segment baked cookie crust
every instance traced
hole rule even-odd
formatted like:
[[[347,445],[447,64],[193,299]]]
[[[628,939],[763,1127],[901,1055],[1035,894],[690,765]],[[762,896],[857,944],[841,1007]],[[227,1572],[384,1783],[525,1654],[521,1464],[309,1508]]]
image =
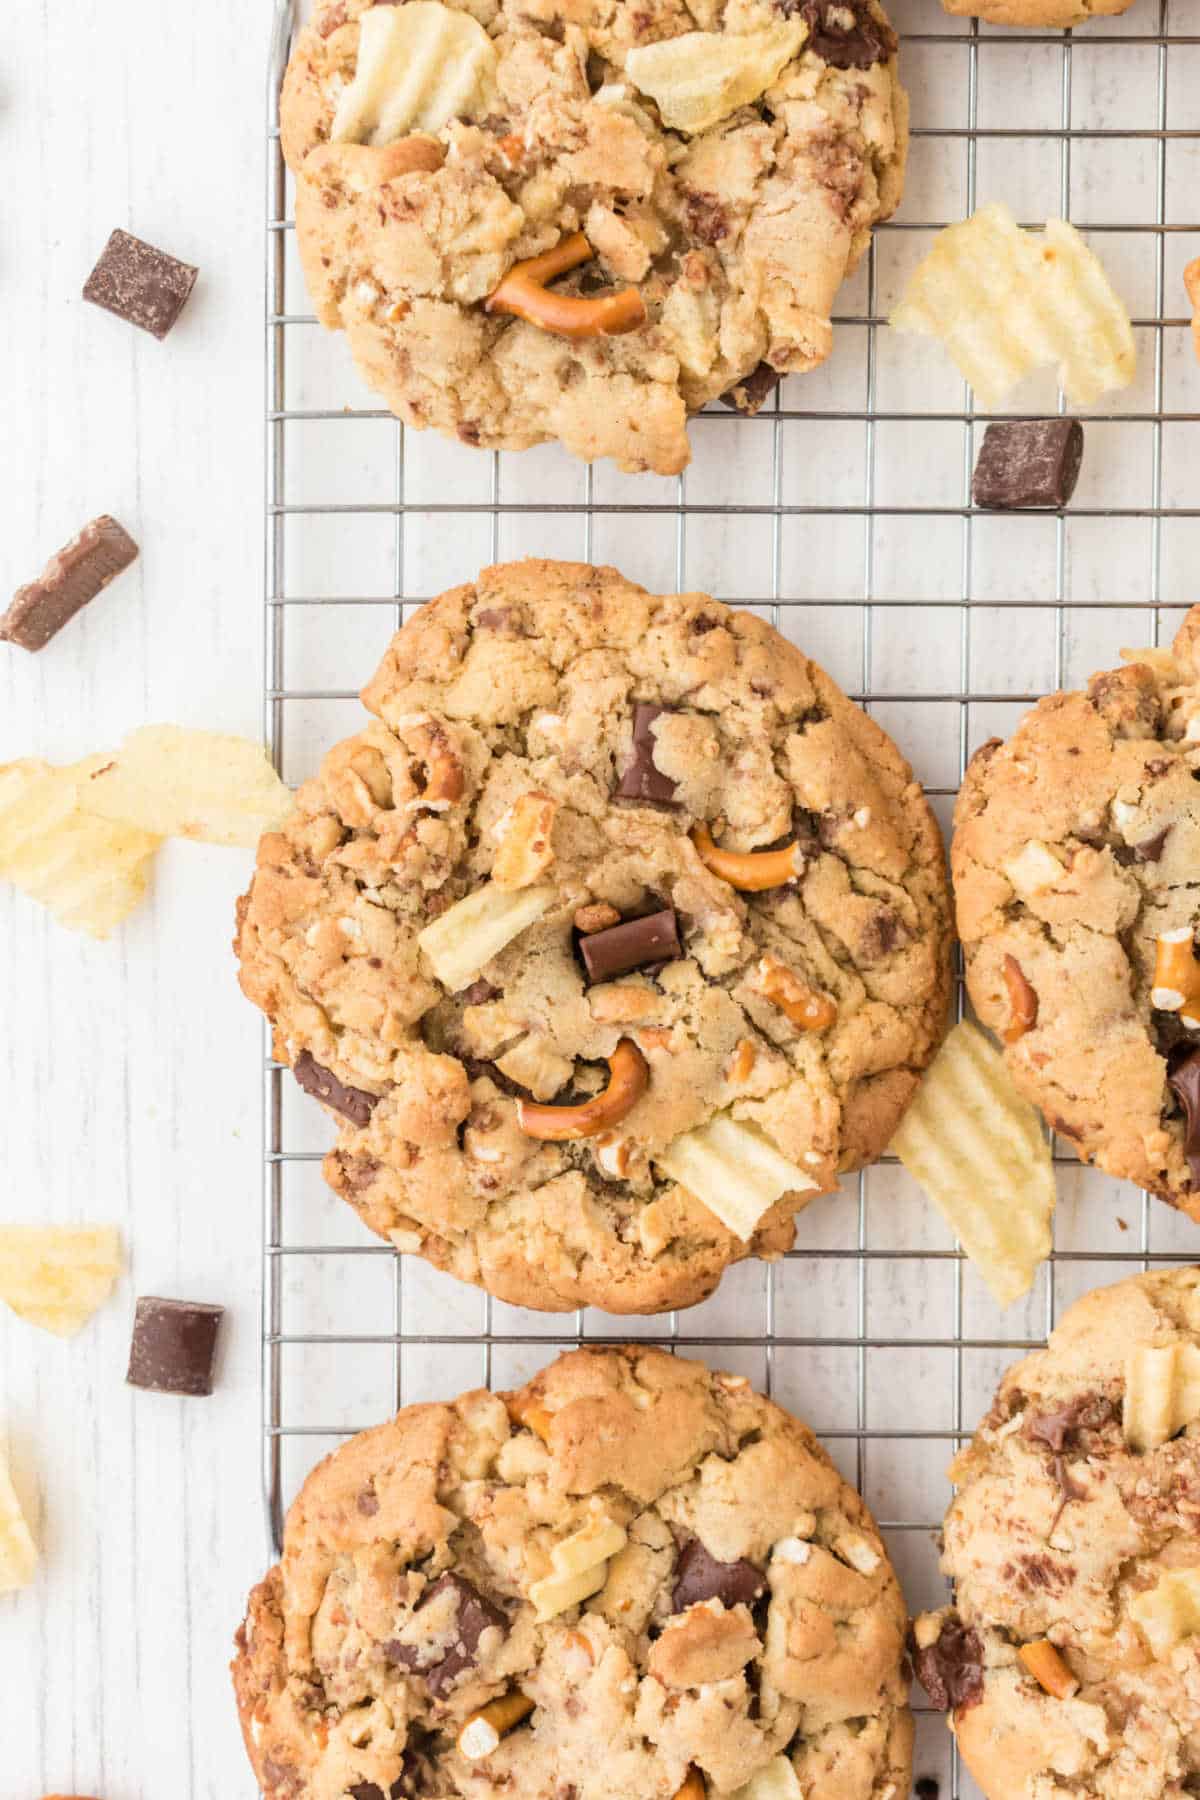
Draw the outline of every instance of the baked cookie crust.
[[[940,835],[921,790],[893,743],[815,665],[764,622],[698,594],[654,597],[607,568],[534,561],[495,567],[430,604],[399,632],[362,697],[378,721],[332,750],[281,832],[264,837],[236,936],[244,991],[274,1021],[276,1050],[340,1126],[325,1176],[375,1232],[513,1303],[555,1311],[592,1303],[612,1312],[654,1312],[702,1300],[730,1262],[788,1248],[798,1207],[883,1151],[945,1029],[950,980],[949,906]],[[659,1166],[670,1145],[720,1115],[759,1132],[813,1184],[783,1192],[744,1239]],[[466,896],[514,879],[546,895],[545,912],[455,989],[438,978],[417,936]],[[646,1090],[614,1129],[548,1142],[523,1128],[520,1106],[596,1097],[617,1054],[645,1067]],[[595,925],[673,912],[679,945],[615,978],[589,979],[581,948]],[[786,870],[767,891],[740,891],[703,861],[694,836],[704,824],[735,854],[785,844]],[[631,779],[655,797],[626,797]]]
[[[1139,1276],[1088,1295],[1068,1311],[1046,1348],[1009,1369],[971,1445],[949,1470],[960,1490],[945,1520],[943,1569],[955,1581],[956,1611],[919,1618],[914,1627],[917,1668],[938,1705],[950,1708],[959,1749],[989,1800],[1036,1800],[1067,1792],[1081,1800],[1156,1800],[1194,1792],[1200,1773],[1200,1709],[1196,1642],[1171,1615],[1180,1577],[1200,1576],[1197,1546],[1200,1445],[1195,1423],[1151,1449],[1133,1450],[1126,1437],[1137,1408],[1128,1375],[1132,1358],[1200,1354],[1200,1270],[1190,1268]],[[1061,1668],[1038,1647],[1049,1643]]]
[[[289,1514],[282,1561],[252,1593],[232,1670],[247,1749],[267,1800],[404,1800],[408,1796],[672,1800],[695,1770],[710,1800],[733,1794],[768,1764],[786,1758],[801,1791],[830,1800],[895,1800],[909,1791],[912,1729],[903,1659],[905,1607],[874,1522],[807,1428],[735,1378],[653,1349],[632,1348],[568,1353],[516,1394],[468,1393],[450,1405],[415,1406],[347,1443],[313,1472]],[[610,1549],[589,1596],[547,1617],[546,1587],[572,1538],[603,1531]],[[522,1693],[534,1710],[473,1763],[455,1747],[465,1724],[491,1700]]]
[[[1096,18],[1119,15],[1126,11],[1132,0],[942,0],[945,12],[957,16],[976,16],[991,24],[1030,28],[1074,28]]]
[[[1175,931],[1186,938],[1196,919],[1195,876],[1200,839],[1200,608],[1191,609],[1169,650],[1134,652],[1125,667],[1093,676],[1085,691],[1059,693],[1040,702],[1009,741],[984,744],[969,766],[956,808],[952,858],[959,934],[964,947],[969,993],[982,1022],[1008,1041],[1004,1055],[1015,1082],[1083,1159],[1146,1187],[1200,1219],[1200,1160],[1190,1164],[1188,1110],[1171,1083],[1200,1041],[1187,1009],[1165,1010],[1156,980],[1160,938]],[[1017,1036],[1015,1006],[1035,1022]]]
[[[363,376],[403,421],[489,448],[521,449],[555,437],[583,458],[612,457],[622,469],[676,473],[688,463],[687,416],[723,393],[752,411],[779,375],[811,369],[830,353],[833,295],[866,250],[872,227],[900,203],[907,143],[907,99],[897,77],[896,38],[877,0],[557,0],[477,0],[466,10],[485,27],[498,56],[491,112],[476,122],[453,120],[421,141],[433,150],[424,167],[398,172],[397,147],[329,141],[339,100],[354,79],[365,0],[325,0],[298,39],[282,90],[282,149],[297,180],[296,223],[305,276],[321,323],[344,331]],[[666,128],[654,101],[628,81],[629,52],[700,30],[737,44],[792,21],[804,42],[765,93],[694,136]],[[626,335],[566,338],[521,319],[485,313],[484,303],[516,263],[541,255],[582,230],[595,257],[554,285],[555,294],[587,295],[634,286],[646,310],[646,324]]]

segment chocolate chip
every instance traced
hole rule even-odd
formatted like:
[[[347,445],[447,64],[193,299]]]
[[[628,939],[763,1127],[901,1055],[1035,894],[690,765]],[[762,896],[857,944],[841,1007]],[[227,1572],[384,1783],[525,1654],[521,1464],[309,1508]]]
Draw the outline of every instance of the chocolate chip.
[[[195,285],[199,271],[118,228],[112,233],[100,258],[83,288],[83,298],[163,340],[174,326]]]
[[[675,1571],[672,1610],[677,1613],[697,1603],[716,1598],[727,1608],[742,1603],[749,1605],[765,1592],[765,1580],[759,1569],[744,1559],[729,1563],[719,1562],[711,1556],[699,1539],[693,1538],[686,1542],[680,1552]]]
[[[1133,847],[1139,859],[1144,862],[1156,863],[1161,859],[1165,845],[1172,828],[1168,824],[1158,832],[1137,843]]]
[[[380,1503],[374,1492],[369,1489],[364,1489],[358,1495],[356,1501],[357,1511],[364,1516],[373,1516],[378,1513]]]
[[[481,979],[474,982],[455,997],[465,1006],[476,1006],[484,1004],[497,996],[501,990]]]
[[[654,762],[654,740],[652,726],[659,717],[674,710],[653,704],[637,702],[634,709],[633,728],[633,758],[621,778],[616,790],[618,797],[676,805],[676,783],[657,768]]]
[[[1194,1049],[1168,1073],[1168,1085],[1183,1106],[1186,1117],[1184,1152],[1190,1168],[1193,1186],[1200,1187],[1200,1049]]]
[[[874,16],[866,0],[804,0],[798,7],[795,0],[776,0],[780,10],[786,18],[798,15],[810,26],[810,35],[804,46],[831,66],[843,70],[854,68],[864,70],[885,60],[895,52],[898,40],[889,25]],[[845,23],[847,15],[852,16],[853,24]]]
[[[981,1641],[974,1630],[965,1627],[955,1616],[946,1620],[936,1643],[923,1649],[910,1645],[916,1673],[935,1708],[947,1712],[976,1705],[983,1696],[983,1651]]]
[[[431,1696],[438,1699],[464,1670],[474,1667],[479,1643],[485,1631],[498,1630],[506,1638],[510,1627],[506,1616],[462,1577],[450,1572],[441,1577],[422,1597],[415,1610],[415,1617],[445,1592],[453,1592],[456,1598],[457,1638],[440,1660],[427,1666],[422,1663],[423,1646],[394,1639],[384,1645],[384,1652],[389,1660],[420,1673],[424,1678]]]
[[[579,949],[591,983],[603,982],[641,967],[660,965],[682,955],[674,909],[665,909],[580,937]]]
[[[1055,418],[1051,419],[1002,421],[987,427],[974,472],[972,493],[976,506],[997,510],[1066,506],[1075,491],[1082,462],[1084,443],[1083,427],[1077,419]]]
[[[220,1306],[155,1297],[138,1298],[126,1381],[131,1385],[152,1391],[205,1397],[213,1392],[213,1370],[218,1332],[225,1310]]]
[[[308,1051],[302,1051],[293,1065],[292,1072],[300,1087],[360,1127],[365,1127],[381,1097],[351,1086],[343,1085],[332,1073],[317,1062]]]
[[[720,396],[721,404],[747,416],[755,416],[782,380],[782,373],[763,360],[745,377]]]
[[[72,540],[52,557],[36,580],[18,589],[7,611],[0,618],[0,638],[31,652],[40,651],[70,619],[92,600],[139,555],[139,547],[116,520],[104,514],[92,521]]]

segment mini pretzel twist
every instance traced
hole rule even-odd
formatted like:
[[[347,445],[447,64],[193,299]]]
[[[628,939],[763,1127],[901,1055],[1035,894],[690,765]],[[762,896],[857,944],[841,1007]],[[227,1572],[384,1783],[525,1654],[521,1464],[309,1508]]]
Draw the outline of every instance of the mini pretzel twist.
[[[583,232],[575,232],[546,253],[513,265],[484,304],[486,312],[517,316],[548,332],[574,339],[619,335],[639,328],[646,320],[646,307],[636,286],[615,293],[590,298],[553,292],[546,283],[591,259],[595,253]]]
[[[1006,953],[1003,965],[1003,973],[1010,1004],[1010,1024],[1001,1034],[1006,1045],[1016,1042],[1036,1025],[1038,1016],[1038,996],[1028,981],[1015,958]]]
[[[740,853],[720,848],[715,844],[707,825],[696,825],[691,834],[692,841],[702,861],[710,871],[740,891],[764,891],[784,884],[803,872],[804,863],[803,854],[797,840],[774,851]]]
[[[1190,1029],[1200,1029],[1200,964],[1194,952],[1193,929],[1187,925],[1160,935],[1156,941],[1156,959],[1154,985],[1151,991],[1151,1005],[1157,1010],[1180,1014],[1182,1023]]]
[[[1079,1691],[1080,1683],[1074,1676],[1056,1648],[1049,1640],[1043,1639],[1022,1646],[1018,1653],[1021,1662],[1047,1693],[1058,1699],[1070,1699]]]
[[[800,1030],[816,1032],[824,1031],[837,1021],[838,1007],[830,997],[811,988],[789,968],[772,956],[763,956],[756,966],[750,983],[758,993],[784,1013],[785,1017]]]
[[[466,1721],[457,1739],[457,1748],[465,1759],[472,1762],[483,1760],[497,1748],[501,1739],[534,1710],[534,1702],[518,1690],[514,1689],[488,1703]]]
[[[526,1395],[513,1397],[508,1402],[508,1412],[514,1422],[528,1429],[548,1445],[553,1416],[547,1408]]]
[[[622,1037],[609,1061],[610,1081],[605,1089],[586,1102],[573,1106],[563,1106],[517,1101],[518,1127],[529,1137],[544,1141],[567,1141],[594,1136],[616,1124],[628,1114],[649,1085],[649,1068],[645,1058],[631,1039]]]

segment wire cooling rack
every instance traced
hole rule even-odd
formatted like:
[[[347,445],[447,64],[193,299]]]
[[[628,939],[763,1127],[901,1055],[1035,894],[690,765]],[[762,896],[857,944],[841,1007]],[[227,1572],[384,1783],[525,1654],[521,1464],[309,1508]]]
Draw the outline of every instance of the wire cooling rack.
[[[914,124],[906,202],[841,295],[834,356],[819,372],[787,381],[756,420],[717,407],[692,422],[693,465],[676,481],[582,467],[557,449],[491,455],[402,430],[359,382],[341,342],[314,324],[295,255],[290,186],[279,150],[277,98],[300,0],[277,0],[270,69],[267,270],[266,732],[279,768],[293,782],[312,772],[322,751],[361,722],[356,691],[411,608],[495,559],[536,553],[610,562],[659,591],[698,587],[759,611],[813,654],[899,740],[945,824],[967,757],[1042,694],[1115,662],[1120,647],[1164,640],[1200,587],[1200,370],[1192,356],[1181,273],[1200,248],[1200,0],[1136,0],[1128,13],[1073,34],[1001,31],[945,16],[936,0],[893,0]],[[409,1401],[523,1379],[566,1344],[644,1336],[739,1370],[810,1420],[879,1518],[913,1612],[944,1599],[934,1537],[949,1494],[944,1465],[986,1406],[1001,1370],[1043,1337],[1077,1294],[1155,1263],[1196,1257],[1196,1230],[1167,1208],[1061,1155],[1055,1253],[1026,1302],[1002,1314],[901,1167],[886,1160],[800,1214],[796,1248],[778,1265],[741,1264],[706,1305],[655,1320],[527,1314],[464,1287],[373,1240],[320,1182],[326,1122],[268,1059],[265,1094],[263,1385],[264,1488],[270,1536],[278,1549],[285,1507],[310,1465],[338,1441]],[[1005,199],[1025,224],[1070,216],[1103,258],[1134,317],[1141,366],[1136,385],[1086,417],[1084,477],[1066,514],[982,515],[970,503],[971,470],[985,420],[938,346],[889,332],[885,316],[934,232],[989,199]],[[916,1770],[956,1798],[974,1793],[940,1719],[919,1711]],[[1049,377],[1021,390],[1013,410],[1041,414],[1062,404]]]

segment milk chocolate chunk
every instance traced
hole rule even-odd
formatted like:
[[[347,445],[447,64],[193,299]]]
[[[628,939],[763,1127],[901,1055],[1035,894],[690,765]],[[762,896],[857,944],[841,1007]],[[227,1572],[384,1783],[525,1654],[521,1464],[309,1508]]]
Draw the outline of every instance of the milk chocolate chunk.
[[[633,726],[633,758],[620,780],[616,792],[619,797],[676,805],[676,782],[660,772],[654,762],[654,740],[652,725],[663,713],[675,710],[648,703],[635,703]]]
[[[1183,1106],[1186,1122],[1184,1152],[1190,1168],[1193,1187],[1200,1187],[1200,1049],[1194,1049],[1171,1067],[1169,1062],[1168,1085]]]
[[[983,1698],[983,1648],[977,1632],[965,1626],[955,1617],[946,1621],[936,1642],[922,1649],[914,1646],[912,1652],[915,1671],[935,1708],[947,1712],[974,1706]]]
[[[695,1604],[716,1598],[728,1609],[740,1603],[750,1604],[765,1592],[765,1578],[759,1569],[745,1559],[723,1564],[712,1557],[698,1538],[687,1540],[681,1551],[676,1566],[672,1605],[673,1611],[677,1613]]]
[[[439,1698],[464,1670],[475,1667],[479,1643],[486,1631],[495,1630],[507,1638],[509,1628],[506,1616],[462,1577],[450,1572],[442,1576],[422,1597],[415,1610],[416,1617],[445,1593],[452,1593],[455,1599],[456,1637],[442,1656],[432,1663],[425,1663],[422,1645],[391,1640],[383,1648],[389,1660],[423,1675],[432,1697]]]
[[[302,1051],[293,1065],[294,1078],[303,1089],[360,1127],[367,1125],[380,1097],[354,1087],[342,1084],[330,1071],[318,1063],[308,1051]]]
[[[83,290],[83,298],[163,340],[174,326],[195,285],[199,271],[120,229],[113,231]]]
[[[1065,507],[1074,493],[1080,472],[1084,445],[1083,427],[1077,419],[1056,418],[1040,420],[994,422],[987,427],[976,465],[973,482],[973,499],[978,507],[1001,510]]]
[[[144,1297],[137,1300],[127,1377],[129,1385],[157,1392],[197,1396],[210,1395],[213,1390],[213,1369],[219,1328],[224,1314],[224,1307],[157,1297]]]
[[[18,589],[7,611],[0,618],[0,638],[33,653],[44,648],[63,626],[139,556],[139,547],[115,519],[104,514],[87,524],[77,536],[50,558],[38,579]]]
[[[794,0],[785,0],[779,9],[788,17],[798,14],[810,27],[810,35],[804,46],[831,66],[844,71],[852,68],[864,70],[888,59],[896,50],[898,41],[890,26],[873,15],[866,0],[805,0],[797,7]]]
[[[757,414],[782,380],[782,373],[763,360],[749,374],[720,396],[722,405],[750,417]]]
[[[581,937],[579,947],[590,980],[594,983],[603,982],[638,968],[659,965],[682,955],[674,909],[666,909]]]

